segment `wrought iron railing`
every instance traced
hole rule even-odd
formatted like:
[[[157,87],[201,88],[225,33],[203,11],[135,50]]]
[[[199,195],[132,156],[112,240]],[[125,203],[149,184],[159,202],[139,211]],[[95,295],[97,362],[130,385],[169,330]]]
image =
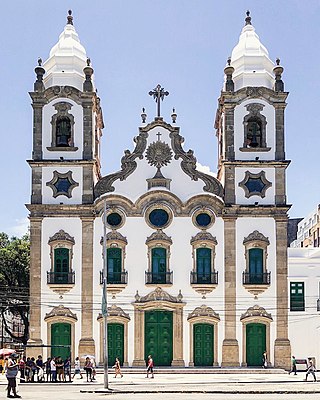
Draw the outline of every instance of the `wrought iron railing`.
[[[115,272],[111,272],[109,271],[107,275],[107,283],[108,285],[117,284],[127,284],[128,274],[128,272],[127,271]],[[103,284],[103,271],[100,271],[100,284]]]
[[[50,284],[74,284],[75,282],[75,271],[65,272],[56,272],[48,271],[47,274],[47,283]]]
[[[266,284],[269,285],[270,283],[271,272],[257,273],[243,272],[243,284],[246,285]]]
[[[191,271],[190,276],[190,283],[193,284],[218,284],[218,272],[202,273],[197,272],[195,271]]]
[[[172,271],[168,271],[163,273],[155,273],[147,271],[145,273],[145,283],[148,284],[172,284],[173,281],[172,276],[173,278],[173,273]]]

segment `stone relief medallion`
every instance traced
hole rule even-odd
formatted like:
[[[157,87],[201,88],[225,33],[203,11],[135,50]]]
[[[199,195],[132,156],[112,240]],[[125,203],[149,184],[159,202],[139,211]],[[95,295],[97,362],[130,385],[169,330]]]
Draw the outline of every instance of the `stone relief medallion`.
[[[150,144],[146,151],[146,160],[147,158],[149,164],[156,167],[160,170],[160,168],[169,164],[173,157],[173,154],[171,149],[168,144],[165,143],[160,141],[157,141]]]

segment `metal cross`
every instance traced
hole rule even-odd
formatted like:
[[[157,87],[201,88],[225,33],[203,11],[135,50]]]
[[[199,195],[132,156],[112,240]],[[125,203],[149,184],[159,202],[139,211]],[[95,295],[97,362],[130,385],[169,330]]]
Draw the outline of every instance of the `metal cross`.
[[[159,132],[156,134],[158,137],[158,141],[160,141],[160,138],[162,134]]]
[[[169,92],[164,90],[164,87],[163,89],[159,83],[156,87],[156,88],[149,92],[149,94],[151,97],[152,95],[155,100],[157,104],[157,116],[160,117],[160,98],[163,102],[164,97],[169,95]]]

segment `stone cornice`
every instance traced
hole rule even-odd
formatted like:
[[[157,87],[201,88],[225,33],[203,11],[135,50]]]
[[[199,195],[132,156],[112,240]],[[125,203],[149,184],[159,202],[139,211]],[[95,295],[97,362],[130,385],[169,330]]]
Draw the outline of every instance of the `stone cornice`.
[[[73,244],[74,246],[75,242],[74,237],[70,236],[68,233],[61,229],[51,237],[49,237],[48,244],[49,244],[56,241],[67,241]]]
[[[60,166],[65,166],[70,167],[70,163],[72,166],[77,165],[93,165],[97,163],[97,161],[95,160],[78,160],[66,159],[62,160],[58,159],[51,159],[49,160],[40,160],[42,161],[36,160],[38,161],[31,160],[27,160],[27,162],[30,166],[35,167],[45,167],[49,165]]]
[[[56,85],[57,86],[52,86],[48,88],[42,92],[29,92],[29,94],[32,99],[34,103],[42,103],[43,105],[48,103],[54,99],[61,98],[70,98],[78,104],[83,104],[87,106],[93,106],[93,99],[97,94],[94,92],[83,92],[76,88],[68,85],[64,86],[60,86]]]
[[[229,218],[248,217],[254,217],[272,217],[276,220],[278,218],[283,219],[287,219],[288,217],[287,213],[291,207],[291,205],[283,205],[279,206],[273,205],[259,205],[257,206],[253,205],[247,206],[249,205],[231,205],[224,208],[222,217],[225,219]]]
[[[55,204],[26,204],[26,207],[30,213],[30,218],[34,218],[39,217],[39,218],[50,217],[80,217],[95,218],[96,216],[93,205],[71,205],[63,204],[65,205]]]
[[[221,160],[221,163],[227,166],[242,167],[246,166],[255,167],[267,167],[265,166],[272,167],[283,167],[287,168],[291,162],[291,160],[280,160],[282,161],[276,160],[257,160],[259,161],[253,160],[239,160],[231,161]]]
[[[264,87],[244,87],[235,92],[228,92],[222,91],[221,94],[220,101],[225,105],[235,106],[241,103],[245,100],[253,98],[258,99],[262,99],[273,105],[281,103],[285,106],[285,102],[288,96],[289,92],[275,92],[274,90]]]

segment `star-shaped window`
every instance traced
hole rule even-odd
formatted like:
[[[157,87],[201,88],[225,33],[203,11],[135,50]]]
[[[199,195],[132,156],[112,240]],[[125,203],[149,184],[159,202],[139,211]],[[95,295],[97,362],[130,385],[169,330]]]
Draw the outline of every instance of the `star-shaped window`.
[[[79,186],[79,183],[75,182],[72,177],[72,171],[68,171],[67,173],[59,173],[58,171],[54,171],[52,180],[46,183],[46,185],[50,187],[52,189],[53,193],[53,197],[55,198],[61,195],[63,195],[69,198],[73,197],[72,196],[72,191],[75,187]]]
[[[272,186],[272,183],[266,179],[265,175],[265,171],[262,171],[257,174],[252,173],[252,172],[247,171],[246,170],[244,179],[240,182],[239,181],[239,186],[243,188],[245,192],[245,197],[249,198],[250,197],[256,195],[262,197],[260,198],[264,198],[267,189]]]

